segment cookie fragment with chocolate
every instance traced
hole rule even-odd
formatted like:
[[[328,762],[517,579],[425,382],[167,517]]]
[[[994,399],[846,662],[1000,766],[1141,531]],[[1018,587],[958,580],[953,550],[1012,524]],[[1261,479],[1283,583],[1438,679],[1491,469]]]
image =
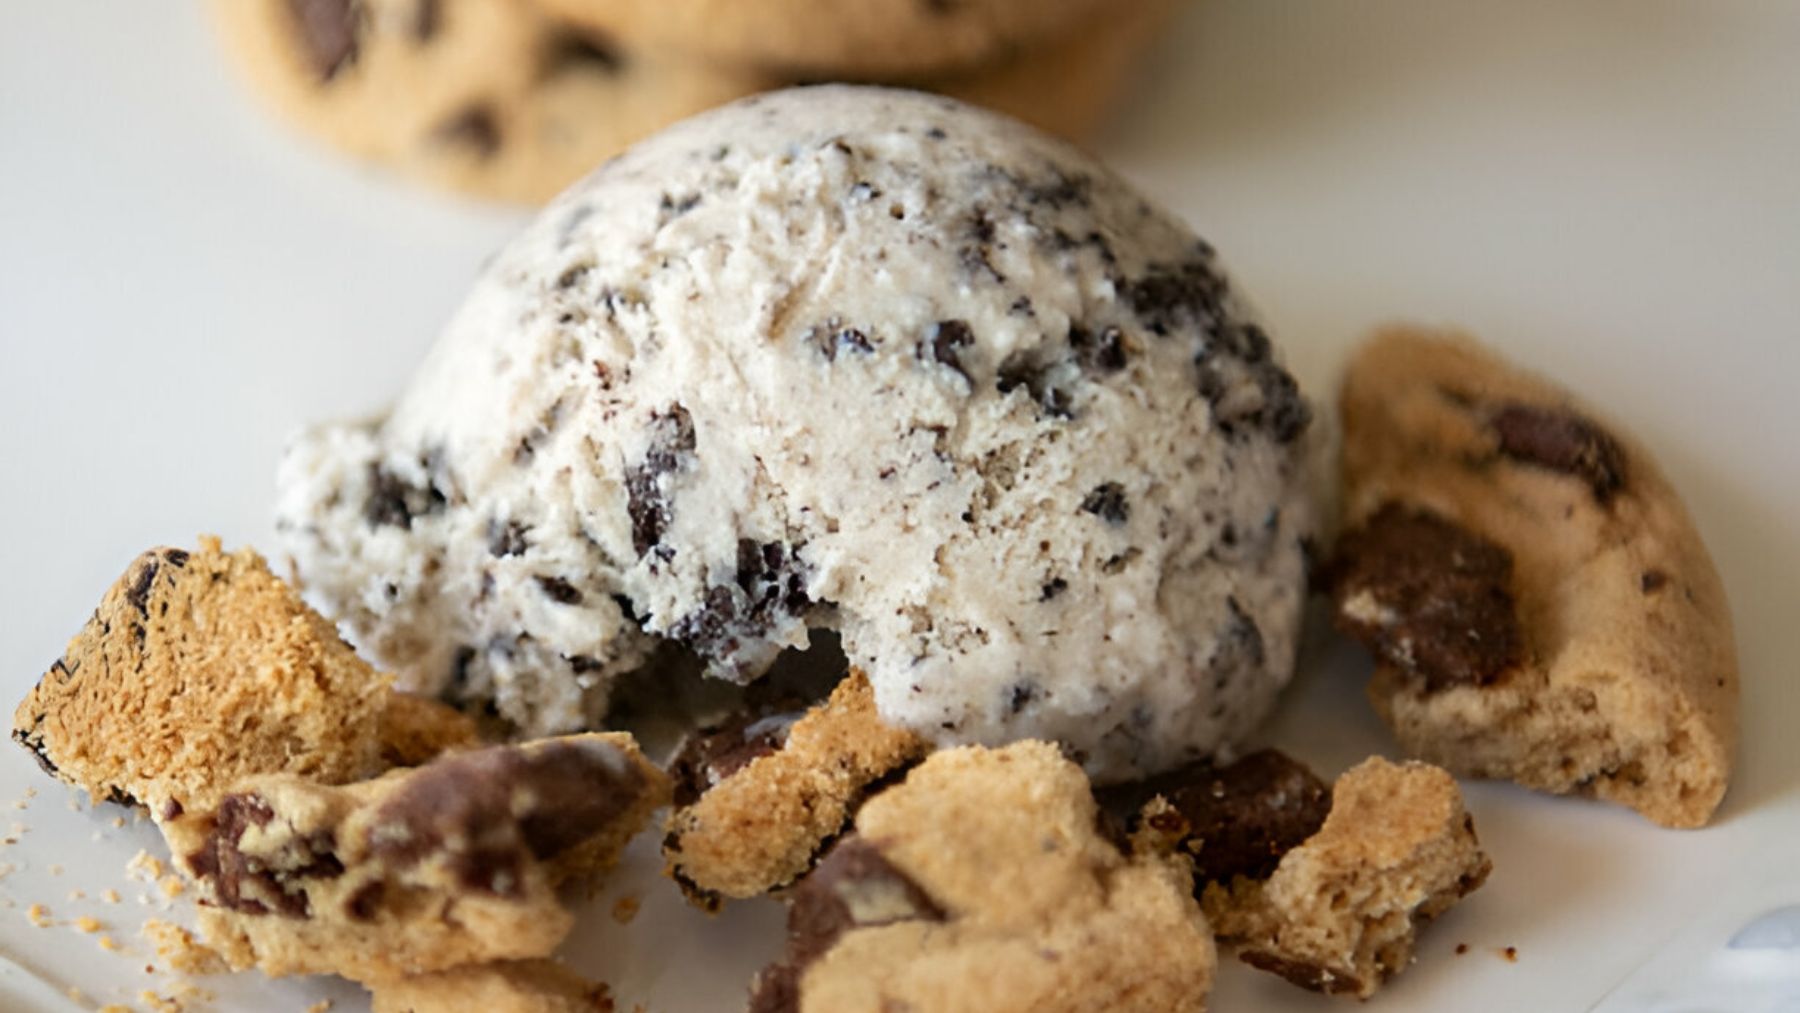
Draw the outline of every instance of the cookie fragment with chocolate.
[[[611,1013],[615,1008],[607,986],[584,978],[551,960],[518,960],[459,967],[443,971],[377,983],[371,988],[373,1013],[452,1013],[478,1009],[484,1013]]]
[[[1368,693],[1407,751],[1462,775],[1509,779],[1541,791],[1589,795],[1622,803],[1667,827],[1697,827],[1707,823],[1727,791],[1737,741],[1738,669],[1728,604],[1717,571],[1681,501],[1643,447],[1546,380],[1510,366],[1463,335],[1394,328],[1377,335],[1352,359],[1342,391],[1345,533],[1323,577],[1336,602],[1338,626],[1370,648],[1378,663]]]
[[[824,702],[803,711],[783,710],[741,715],[690,737],[672,764],[675,806],[667,821],[664,852],[669,872],[697,904],[713,908],[724,898],[748,898],[786,885],[806,871],[829,840],[843,829],[870,786],[923,756],[927,745],[919,735],[888,725],[879,718],[866,675],[852,669]]]
[[[1060,1011],[1111,1008],[1202,1009],[1215,971],[1213,941],[1179,862],[1157,855],[1126,857],[1099,828],[1097,808],[1083,773],[1050,743],[1026,742],[996,750],[968,746],[936,753],[908,773],[904,781],[869,800],[855,818],[855,833],[843,837],[789,895],[789,952],[757,979],[749,1007],[757,1013],[809,1010]]]
[[[1480,886],[1491,869],[1454,779],[1442,769],[1416,762],[1394,764],[1375,756],[1342,775],[1333,785],[1330,813],[1320,830],[1286,853],[1267,880],[1207,884],[1202,903],[1223,945],[1233,946],[1240,960],[1311,990],[1367,998],[1411,963],[1419,929]]]
[[[381,733],[392,696],[387,679],[359,659],[327,620],[312,610],[248,547],[226,554],[217,538],[203,537],[195,551],[164,547],[141,554],[106,594],[96,612],[15,711],[12,734],[54,775],[98,800],[145,804],[156,817],[211,806],[232,782],[252,774],[287,773],[328,784],[370,777],[384,768]]]
[[[271,976],[330,972],[368,983],[478,963],[545,957],[562,941],[574,919],[556,898],[559,885],[607,867],[667,796],[667,780],[625,734],[581,735],[454,753],[421,767],[338,788],[283,774],[243,780],[210,809],[191,811],[162,825],[179,869],[198,883],[200,931],[234,969],[256,968]]]

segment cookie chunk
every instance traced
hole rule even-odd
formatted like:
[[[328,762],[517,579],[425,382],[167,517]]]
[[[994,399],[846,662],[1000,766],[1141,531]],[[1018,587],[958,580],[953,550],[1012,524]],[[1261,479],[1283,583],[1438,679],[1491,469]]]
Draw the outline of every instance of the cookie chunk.
[[[282,772],[328,784],[369,777],[383,769],[380,731],[391,696],[387,679],[358,659],[329,622],[305,605],[250,548],[225,554],[218,539],[207,537],[195,552],[166,548],[143,553],[108,591],[95,614],[15,711],[13,737],[34,752],[49,772],[98,800],[145,804],[157,818],[212,806],[230,783],[247,775]]]
[[[473,195],[539,203],[640,137],[689,114],[780,83],[768,73],[669,59],[650,51],[621,48],[605,35],[576,33],[515,0],[215,0],[212,6],[226,44],[260,92],[291,121],[356,155]]]
[[[727,63],[782,67],[807,76],[856,79],[952,72],[999,59],[1072,30],[1101,11],[1127,11],[1139,0],[956,0],[868,0],[850,5],[832,0],[689,0],[677,4],[659,0],[536,0],[542,7],[572,22]]]
[[[1098,812],[1084,775],[1051,744],[1028,741],[995,751],[972,746],[938,752],[909,773],[904,782],[869,800],[856,817],[856,832],[841,839],[791,894],[787,958],[759,975],[749,1007],[757,1013],[822,1010],[1049,1011],[1115,1008],[1201,1009],[1215,970],[1212,938],[1179,863],[1153,854],[1129,859],[1097,829]]]
[[[378,983],[371,989],[373,1013],[458,1013],[469,1009],[487,1013],[611,1013],[615,1008],[606,986],[583,978],[559,964],[548,960],[522,960],[476,965]]]
[[[1666,827],[1705,825],[1726,792],[1737,741],[1738,672],[1729,611],[1720,579],[1680,500],[1644,449],[1550,383],[1510,367],[1464,336],[1395,329],[1377,336],[1351,362],[1342,394],[1346,531],[1324,578],[1336,601],[1338,626],[1370,647],[1378,664],[1368,692],[1407,751],[1464,775],[1510,779],[1541,791],[1591,795],[1625,804]]]
[[[1276,750],[1264,749],[1222,767],[1203,761],[1144,781],[1107,789],[1101,797],[1110,810],[1136,814],[1129,825],[1139,849],[1153,841],[1190,855],[1198,897],[1211,882],[1228,886],[1236,879],[1263,880],[1272,874],[1284,855],[1320,830],[1331,807],[1331,790],[1307,767]]]
[[[1343,774],[1332,787],[1330,812],[1321,829],[1284,855],[1266,881],[1240,876],[1227,883],[1216,881],[1203,886],[1203,907],[1221,942],[1235,947],[1240,960],[1314,991],[1368,998],[1387,980],[1411,964],[1418,929],[1482,884],[1491,869],[1454,779],[1444,770],[1416,762],[1393,764],[1376,756]]]
[[[787,884],[806,871],[825,844],[842,829],[872,784],[917,759],[926,749],[922,737],[887,725],[878,716],[867,677],[853,669],[824,702],[808,710],[744,715],[690,737],[670,767],[675,778],[675,807],[668,820],[665,853],[670,873],[698,905],[715,908],[722,899],[753,897]]]
[[[334,973],[368,983],[476,963],[545,957],[562,941],[574,919],[557,901],[557,885],[612,864],[625,843],[666,799],[667,780],[623,734],[590,734],[451,754],[426,766],[339,788],[281,775],[247,779],[208,810],[190,812],[162,826],[179,868],[200,884],[200,930],[235,969],[255,967],[270,975]]]
[[[469,716],[439,701],[414,693],[391,691],[379,714],[378,733],[383,764],[390,767],[408,767],[421,765],[450,750],[474,748],[483,742],[478,726]]]

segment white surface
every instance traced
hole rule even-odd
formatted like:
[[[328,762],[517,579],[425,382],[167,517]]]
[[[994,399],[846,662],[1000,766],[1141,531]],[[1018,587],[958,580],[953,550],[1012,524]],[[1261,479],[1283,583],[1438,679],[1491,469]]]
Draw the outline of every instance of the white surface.
[[[1428,932],[1417,965],[1369,1007],[1384,1010],[1587,1010],[1622,981],[1648,997],[1673,967],[1701,961],[1734,920],[1800,901],[1794,852],[1800,839],[1800,621],[1800,452],[1795,449],[1800,353],[1800,4],[1649,1],[1349,4],[1211,0],[1190,12],[1153,60],[1143,98],[1102,145],[1108,158],[1192,221],[1224,251],[1315,394],[1326,395],[1348,343],[1374,322],[1399,317],[1462,322],[1520,360],[1568,381],[1656,446],[1711,545],[1735,606],[1745,683],[1743,768],[1716,827],[1697,833],[1658,831],[1625,812],[1486,784],[1470,788],[1471,806],[1497,867],[1489,885]],[[395,392],[482,258],[523,219],[406,188],[349,167],[266,120],[233,85],[192,3],[0,0],[0,520],[8,578],[0,590],[0,697],[22,695],[137,549],[210,531],[267,545],[271,471],[282,436],[301,421],[370,410]],[[103,1001],[128,1001],[168,977],[145,972],[137,883],[124,883],[122,864],[154,839],[147,827],[111,828],[112,811],[75,812],[18,750],[0,750],[0,829],[28,827],[0,856],[13,870],[0,885],[0,1008],[38,1008],[71,983]],[[682,911],[653,873],[646,837],[620,890],[643,894],[646,913],[622,929],[597,905],[569,952],[660,1013],[730,1007],[752,967],[774,948],[775,912],[753,905],[712,924]],[[1354,649],[1322,641],[1271,737],[1332,772],[1388,743],[1359,696],[1363,664]],[[1222,973],[1215,1010],[1343,1008],[1233,966]],[[303,1008],[324,985],[242,981],[238,1008]],[[93,913],[131,953],[115,957],[66,924],[38,930],[23,914],[37,900],[60,922]],[[1698,994],[1683,1009],[1775,1009],[1773,991],[1746,998]],[[122,904],[66,898],[112,886]]]

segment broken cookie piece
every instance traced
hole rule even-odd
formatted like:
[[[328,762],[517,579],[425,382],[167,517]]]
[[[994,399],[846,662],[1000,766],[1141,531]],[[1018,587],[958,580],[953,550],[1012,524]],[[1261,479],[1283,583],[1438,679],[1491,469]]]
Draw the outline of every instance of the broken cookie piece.
[[[1336,601],[1338,626],[1367,645],[1378,663],[1368,692],[1407,751],[1463,775],[1509,779],[1544,792],[1585,794],[1623,803],[1666,827],[1699,827],[1708,821],[1726,792],[1736,749],[1738,672],[1730,617],[1722,583],[1681,501],[1644,449],[1545,380],[1512,368],[1464,336],[1397,329],[1379,334],[1352,359],[1343,388],[1345,533],[1322,578]]]
[[[580,735],[450,754],[423,767],[337,788],[286,775],[263,776],[240,782],[210,810],[194,810],[162,825],[179,868],[199,883],[201,934],[236,969],[255,967],[270,975],[336,973],[362,982],[378,981],[488,961],[545,957],[562,941],[574,919],[557,901],[558,885],[608,866],[667,796],[667,780],[625,734]]]
[[[786,885],[805,872],[828,841],[842,829],[872,784],[919,758],[927,748],[921,736],[885,724],[878,716],[869,683],[861,671],[851,670],[825,702],[805,711],[776,711],[741,716],[691,737],[671,766],[676,779],[675,808],[668,819],[664,853],[670,873],[696,903],[711,909],[725,898],[748,898]]]
[[[248,547],[226,555],[217,538],[203,537],[194,553],[166,547],[141,554],[106,594],[97,611],[19,706],[14,717],[13,737],[34,752],[47,771],[98,800],[145,804],[159,820],[188,808],[208,808],[229,783],[251,774],[283,772],[325,783],[340,783],[370,776],[383,769],[378,728],[389,696],[388,680],[357,658],[329,622],[312,610]]]
[[[461,711],[434,699],[415,693],[392,691],[387,696],[378,718],[378,732],[382,762],[387,767],[408,767],[421,765],[448,751],[473,748],[482,744],[482,738],[476,722]]]
[[[458,1013],[469,1009],[485,1013],[610,1013],[615,1008],[606,985],[587,980],[551,960],[520,960],[461,967],[379,983],[371,988],[373,1013]]]
[[[1483,883],[1490,869],[1454,779],[1444,770],[1415,762],[1396,764],[1374,757],[1343,774],[1330,789],[1302,765],[1275,751],[1262,751],[1220,769],[1193,768],[1145,783],[1157,793],[1142,809],[1133,841],[1138,854],[1174,851],[1193,856],[1195,892],[1220,943],[1235,948],[1241,960],[1315,991],[1366,998],[1411,962],[1417,929]]]
[[[1206,886],[1202,903],[1222,942],[1236,946],[1240,960],[1316,991],[1367,998],[1411,962],[1418,929],[1484,883],[1492,864],[1481,849],[1455,780],[1444,770],[1416,762],[1393,764],[1377,756],[1343,774],[1332,788],[1330,813],[1319,832],[1288,852],[1265,882],[1238,879],[1229,887],[1216,883]]]
[[[1110,1008],[1203,1009],[1214,971],[1213,942],[1180,863],[1159,854],[1127,858],[1098,828],[1098,811],[1081,770],[1046,742],[1023,742],[997,751],[970,746],[936,753],[861,808],[854,827],[789,894],[789,948],[785,958],[758,977],[749,1007],[755,1013],[798,1011],[1054,1011]]]

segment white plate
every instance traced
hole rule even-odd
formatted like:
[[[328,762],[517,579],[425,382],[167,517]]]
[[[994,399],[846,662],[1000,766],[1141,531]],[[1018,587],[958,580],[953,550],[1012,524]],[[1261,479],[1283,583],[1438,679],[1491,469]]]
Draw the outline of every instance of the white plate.
[[[1150,63],[1141,99],[1101,146],[1112,161],[1214,239],[1263,308],[1309,390],[1326,400],[1346,347],[1371,324],[1398,317],[1463,322],[1517,358],[1580,389],[1656,447],[1711,545],[1735,606],[1745,683],[1743,768],[1716,826],[1702,832],[1663,832],[1618,809],[1473,784],[1469,801],[1497,866],[1489,885],[1427,932],[1417,964],[1370,1007],[1387,1011],[1561,1009],[1657,1008],[1738,1009],[1795,1009],[1800,950],[1725,948],[1754,915],[1800,902],[1800,678],[1800,452],[1795,451],[1800,334],[1800,4],[1654,1],[1348,4],[1213,0],[1190,11]],[[522,218],[411,189],[351,167],[266,119],[229,77],[195,5],[182,0],[15,2],[0,4],[0,523],[6,545],[0,614],[0,698],[20,697],[138,549],[210,532],[267,546],[272,463],[284,433],[303,421],[372,410],[397,389],[481,260]],[[157,842],[147,826],[112,827],[113,810],[75,811],[19,750],[0,749],[0,835],[16,820],[26,832],[0,849],[0,1008],[54,1008],[65,988],[140,1006],[139,989],[172,987],[135,931],[157,894],[122,876],[126,860]],[[733,1007],[750,972],[778,947],[779,912],[749,904],[714,922],[685,911],[656,874],[648,837],[568,949],[573,959],[661,1013]],[[1330,773],[1390,744],[1359,695],[1365,664],[1353,649],[1322,638],[1271,736]],[[362,1001],[346,985],[207,981],[225,1007],[298,1009],[329,995],[351,1010]],[[1342,1009],[1234,965],[1222,972],[1215,1009]],[[126,952],[111,955],[68,923],[96,916]],[[611,898],[641,895],[645,911],[628,927],[610,920]],[[56,924],[33,928],[24,908],[44,902]]]

